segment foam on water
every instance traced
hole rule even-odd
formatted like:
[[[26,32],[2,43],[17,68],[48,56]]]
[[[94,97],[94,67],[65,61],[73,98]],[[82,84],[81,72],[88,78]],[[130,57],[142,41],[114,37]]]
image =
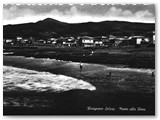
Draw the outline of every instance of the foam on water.
[[[13,54],[15,52],[5,52],[2,54],[6,55]]]
[[[116,67],[108,67],[105,69],[114,70],[122,71],[126,71],[130,72],[128,71],[133,72],[145,73],[149,73],[149,74],[155,71],[154,69],[149,69],[135,68],[124,68],[118,67],[120,68]]]
[[[141,68],[136,68],[122,67],[112,67],[100,64],[87,63],[75,62],[70,61],[69,64],[74,65],[79,65],[80,63],[84,65],[82,66],[87,66],[85,65],[89,66],[97,68],[97,67],[101,67],[101,69],[108,70],[120,71],[133,72],[145,73],[152,74],[150,73],[155,72],[155,69],[147,69],[143,68],[145,69]]]
[[[99,67],[100,69],[109,70],[117,71],[132,72],[144,73],[151,74],[153,72],[155,72],[155,69],[149,69],[141,68],[137,68],[121,67],[116,67],[116,66],[114,67],[100,64],[84,63],[83,64],[84,68],[86,66],[91,66],[87,68],[91,68],[92,70]],[[36,60],[40,60],[44,61],[39,64],[44,65],[50,65],[54,62],[58,62],[67,63],[67,65],[72,66],[76,66],[80,64],[81,62],[66,61],[53,59],[47,58],[36,58],[32,57],[16,56],[10,56],[12,59],[12,57],[15,58],[30,59]]]
[[[39,92],[46,91],[61,92],[70,90],[75,89],[84,89],[92,91],[97,89],[89,83],[82,80],[79,80],[75,78],[63,75],[58,75],[52,74],[48,72],[40,72],[32,70],[29,70],[21,68],[17,68],[9,66],[3,66],[3,86],[4,91],[15,91],[19,89],[20,87],[22,90],[37,91]]]
[[[36,59],[33,57],[26,57],[26,59]]]

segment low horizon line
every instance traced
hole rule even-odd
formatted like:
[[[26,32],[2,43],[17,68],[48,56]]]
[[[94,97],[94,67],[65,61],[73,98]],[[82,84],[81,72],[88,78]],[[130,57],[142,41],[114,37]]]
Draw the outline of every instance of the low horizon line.
[[[155,22],[151,23],[153,22],[149,23],[151,22],[140,22],[132,21],[118,20],[107,20],[97,21],[99,22],[95,21],[97,22],[93,21],[81,22],[74,23],[64,22],[50,17],[46,17],[46,18],[39,20],[35,22],[30,22],[22,23],[10,24],[6,24],[2,26],[13,25],[18,25],[31,23],[35,23],[46,20],[46,19],[50,19],[60,22],[70,24],[76,24],[87,23],[91,22],[94,23],[98,23],[107,21],[111,21],[112,23],[112,21],[119,22],[123,22],[136,23],[149,24],[155,24]]]

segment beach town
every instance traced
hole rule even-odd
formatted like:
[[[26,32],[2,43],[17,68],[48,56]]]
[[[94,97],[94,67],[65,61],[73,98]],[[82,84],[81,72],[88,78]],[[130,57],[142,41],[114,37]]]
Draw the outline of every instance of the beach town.
[[[155,54],[156,40],[155,23],[149,23],[125,21],[108,20],[96,22],[69,23],[51,18],[45,18],[34,22],[3,25],[3,107],[4,115],[155,115],[155,78],[156,74],[155,65]],[[12,18],[16,10],[16,12],[15,19],[19,10],[19,12],[23,12],[28,8],[40,11],[39,6],[33,6],[24,5],[16,7],[14,5],[7,5],[3,8],[8,11],[15,10],[11,15]],[[122,5],[114,5],[116,6],[104,5],[109,7],[111,12]],[[62,5],[63,8],[52,5],[50,6],[58,9],[64,9],[67,5]],[[70,6],[74,11],[78,9],[79,5]],[[101,10],[99,14],[107,8],[97,5]],[[148,8],[142,5],[136,5],[141,7]],[[64,17],[68,12],[68,11],[63,13]],[[15,7],[14,9],[7,9],[11,7]],[[136,6],[128,5],[132,8]],[[130,9],[133,13],[135,9]],[[126,11],[120,15],[126,14]],[[88,12],[88,8],[86,4],[86,8]],[[60,11],[56,13],[58,13],[62,15]],[[5,19],[9,19],[8,15]],[[119,8],[119,11],[124,10]],[[95,5],[90,8],[96,7]]]

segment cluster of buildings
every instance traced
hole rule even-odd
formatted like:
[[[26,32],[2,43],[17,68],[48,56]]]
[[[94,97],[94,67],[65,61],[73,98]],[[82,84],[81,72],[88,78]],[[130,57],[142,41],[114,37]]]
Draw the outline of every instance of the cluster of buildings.
[[[3,41],[3,45],[16,46],[31,46],[46,45],[50,45],[58,47],[102,47],[117,46],[136,45],[147,44],[151,43],[155,44],[155,32],[153,31],[151,35],[147,36],[148,35],[134,36],[136,35],[130,36],[116,36],[112,35],[106,36],[99,36],[95,37],[85,36],[69,37],[65,37],[53,38],[53,37],[46,39],[35,39],[34,37],[24,38],[20,36],[18,36],[14,39],[8,39],[4,38]]]

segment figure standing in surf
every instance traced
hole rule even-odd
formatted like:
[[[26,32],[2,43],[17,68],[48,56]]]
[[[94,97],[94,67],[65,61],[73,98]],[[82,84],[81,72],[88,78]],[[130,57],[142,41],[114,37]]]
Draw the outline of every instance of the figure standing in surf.
[[[83,65],[80,61],[80,70],[84,69],[83,68]]]

